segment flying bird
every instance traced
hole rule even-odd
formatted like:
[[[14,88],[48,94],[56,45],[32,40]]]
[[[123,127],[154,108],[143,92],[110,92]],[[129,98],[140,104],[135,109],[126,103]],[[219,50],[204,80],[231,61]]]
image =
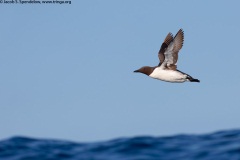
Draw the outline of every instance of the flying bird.
[[[181,83],[186,81],[193,82],[200,82],[200,81],[181,71],[177,70],[177,66],[178,54],[183,45],[184,37],[184,33],[182,29],[180,29],[175,36],[174,38],[172,34],[173,33],[168,33],[168,34],[165,39],[161,46],[161,47],[158,53],[159,62],[158,66],[153,67],[147,66],[141,67],[140,69],[133,71],[136,72],[142,73],[144,74],[155,79],[156,79],[168,82],[177,83]]]

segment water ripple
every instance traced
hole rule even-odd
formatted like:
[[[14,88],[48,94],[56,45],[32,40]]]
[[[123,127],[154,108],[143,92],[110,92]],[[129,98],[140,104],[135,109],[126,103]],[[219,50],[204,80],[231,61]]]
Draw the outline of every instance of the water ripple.
[[[123,138],[103,142],[89,143],[78,143],[55,140],[36,139],[25,137],[14,137],[6,140],[0,141],[0,160],[240,160],[240,130],[232,130],[228,131],[223,131],[210,134],[198,135],[181,135],[165,137],[153,137],[147,136],[143,137]]]

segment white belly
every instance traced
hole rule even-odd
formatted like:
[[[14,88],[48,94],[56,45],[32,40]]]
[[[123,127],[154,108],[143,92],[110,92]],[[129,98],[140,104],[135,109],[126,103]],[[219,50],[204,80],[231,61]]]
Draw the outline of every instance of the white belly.
[[[176,82],[181,83],[179,82],[184,82],[188,79],[185,78],[188,76],[180,72],[172,70],[164,70],[161,68],[155,68],[154,70],[149,76],[153,78],[169,82]]]

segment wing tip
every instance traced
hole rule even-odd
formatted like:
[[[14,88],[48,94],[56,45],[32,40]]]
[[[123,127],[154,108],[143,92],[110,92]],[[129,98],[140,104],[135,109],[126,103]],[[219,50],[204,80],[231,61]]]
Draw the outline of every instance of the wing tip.
[[[182,34],[183,39],[184,37],[184,32],[182,28],[181,27],[177,33],[174,38],[179,34]]]
[[[170,32],[169,32],[164,40],[163,44],[164,43],[168,45],[173,41],[173,34]]]
[[[174,39],[179,35],[180,37],[178,38],[180,38],[182,42],[181,46],[182,45],[180,48],[181,49],[182,48],[184,41],[184,32],[182,28],[181,27],[175,36]]]

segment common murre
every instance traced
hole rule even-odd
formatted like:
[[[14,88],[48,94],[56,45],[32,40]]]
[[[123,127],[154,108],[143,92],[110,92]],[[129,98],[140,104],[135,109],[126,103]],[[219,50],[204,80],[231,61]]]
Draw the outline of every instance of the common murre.
[[[182,48],[184,39],[184,33],[182,29],[180,29],[177,33],[173,39],[173,37],[172,33],[168,33],[168,34],[165,39],[161,46],[160,51],[159,49],[158,55],[160,62],[157,66],[153,67],[147,66],[141,67],[140,69],[133,71],[135,72],[139,72],[147,75],[153,78],[164,81],[168,82],[177,83],[181,83],[186,81],[195,82],[201,82],[197,79],[195,79],[189,75],[185,73],[178,70],[177,69],[177,65],[176,65],[178,58],[178,53],[181,48]]]

